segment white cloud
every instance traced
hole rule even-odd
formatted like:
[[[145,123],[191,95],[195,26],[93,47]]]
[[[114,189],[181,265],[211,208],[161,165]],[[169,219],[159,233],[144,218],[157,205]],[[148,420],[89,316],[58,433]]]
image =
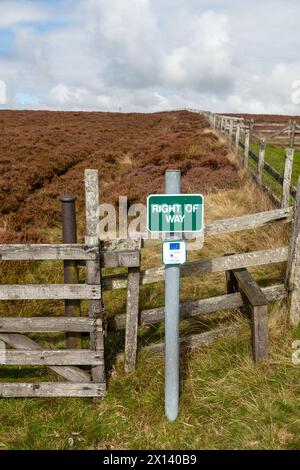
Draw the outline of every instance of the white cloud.
[[[8,105],[12,107],[33,107],[61,109],[150,111],[190,106],[221,111],[276,112],[299,113],[299,106],[293,98],[293,81],[300,79],[300,62],[295,45],[299,37],[297,23],[300,13],[300,3],[295,1],[268,0],[264,2],[253,0],[251,9],[246,9],[243,3],[230,0],[212,0],[208,3],[191,0],[63,0],[59,3],[53,2],[17,0],[0,0],[0,78],[6,82]],[[1,54],[1,27],[10,28],[15,37],[9,54]],[[36,29],[36,23],[58,21],[56,26]]]
[[[6,28],[11,27],[17,25],[21,23],[29,23],[49,20],[50,10],[46,5],[39,4],[37,1],[17,0],[0,0],[0,28]]]

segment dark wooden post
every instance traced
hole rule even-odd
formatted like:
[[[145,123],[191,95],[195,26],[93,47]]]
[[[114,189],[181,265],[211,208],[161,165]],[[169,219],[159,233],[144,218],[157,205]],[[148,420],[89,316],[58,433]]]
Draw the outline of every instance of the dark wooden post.
[[[69,195],[64,195],[59,198],[62,204],[62,218],[63,240],[64,243],[69,244],[77,243],[76,211],[75,206],[76,197]],[[64,282],[67,284],[79,284],[78,270],[76,261],[65,260],[64,263]],[[71,317],[80,316],[80,301],[76,300],[65,300],[65,315]],[[66,333],[66,346],[70,349],[81,349],[81,337],[80,333],[73,333]]]

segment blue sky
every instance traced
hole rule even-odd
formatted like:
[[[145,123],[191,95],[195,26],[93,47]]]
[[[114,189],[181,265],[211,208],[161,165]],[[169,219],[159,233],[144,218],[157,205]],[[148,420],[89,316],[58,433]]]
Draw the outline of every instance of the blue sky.
[[[224,111],[272,112],[299,114],[299,105],[294,95],[300,79],[300,70],[298,21],[300,16],[300,2],[293,0],[252,0],[250,9],[247,1],[221,0],[0,0],[0,83],[6,83],[6,102],[0,105],[0,109],[5,108],[99,110],[148,111],[186,107]]]

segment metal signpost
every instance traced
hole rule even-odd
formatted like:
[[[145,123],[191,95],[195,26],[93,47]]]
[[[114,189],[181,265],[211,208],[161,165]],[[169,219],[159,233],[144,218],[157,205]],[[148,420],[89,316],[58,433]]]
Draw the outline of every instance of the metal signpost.
[[[178,414],[179,392],[179,314],[180,298],[179,294],[180,288],[180,265],[186,263],[186,243],[182,238],[182,232],[200,232],[203,228],[203,215],[204,199],[201,194],[180,194],[180,183],[181,175],[180,170],[167,170],[165,176],[165,182],[166,194],[150,195],[147,202],[147,225],[150,232],[166,233],[162,249],[162,256],[165,267],[165,412],[169,421],[175,421]]]

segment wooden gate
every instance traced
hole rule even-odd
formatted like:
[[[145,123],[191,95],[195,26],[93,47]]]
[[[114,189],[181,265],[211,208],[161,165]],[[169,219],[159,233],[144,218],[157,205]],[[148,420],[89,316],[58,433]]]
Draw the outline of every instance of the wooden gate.
[[[26,318],[0,317],[0,340],[11,348],[1,352],[1,362],[6,365],[14,365],[47,366],[65,381],[20,383],[16,382],[0,382],[0,397],[7,397],[103,397],[106,392],[103,321],[102,316],[101,267],[112,267],[125,266],[135,269],[140,265],[140,250],[124,250],[104,251],[97,236],[99,193],[98,170],[85,170],[86,212],[86,231],[85,244],[66,244],[0,245],[0,259],[5,261],[26,260],[73,260],[86,266],[86,279],[84,284],[20,285],[0,285],[0,300],[81,300],[88,299],[89,307],[89,317],[34,317]],[[89,349],[80,349],[46,350],[37,342],[25,335],[27,333],[49,333],[48,332],[89,333]],[[89,366],[88,370],[80,368],[79,366]],[[131,301],[128,293],[129,305]]]

